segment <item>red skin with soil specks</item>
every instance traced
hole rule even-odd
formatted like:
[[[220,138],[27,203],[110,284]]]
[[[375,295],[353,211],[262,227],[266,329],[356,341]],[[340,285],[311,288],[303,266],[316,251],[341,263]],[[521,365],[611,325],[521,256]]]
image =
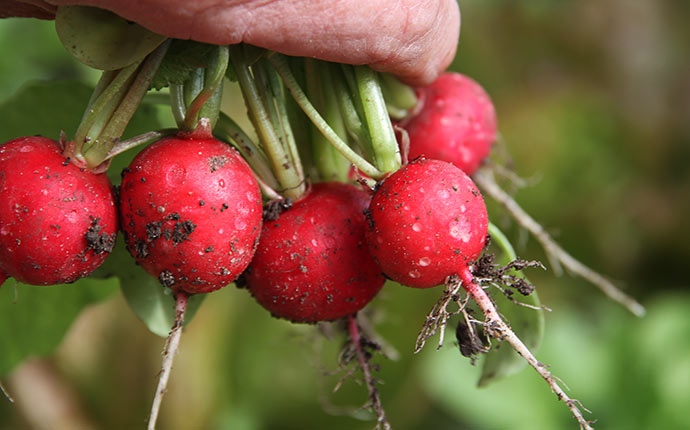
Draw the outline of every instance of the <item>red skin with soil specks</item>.
[[[463,172],[452,164],[436,160],[418,159],[390,175],[379,186],[370,204],[368,218],[367,241],[372,254],[388,277],[404,285],[417,288],[427,288],[442,284],[448,276],[459,272],[461,268],[477,259],[485,246],[488,227],[488,217],[483,198],[470,178]]]
[[[256,255],[245,275],[248,287],[258,302],[275,316],[293,321],[310,323],[333,320],[355,313],[364,307],[378,292],[385,281],[380,269],[371,258],[364,239],[365,223],[364,211],[368,206],[370,198],[368,194],[354,186],[336,182],[315,184],[308,194],[279,216],[278,220],[265,222]]]
[[[497,125],[495,109],[488,95],[478,83],[463,74],[447,72],[443,74],[429,86],[419,89],[418,93],[422,106],[420,111],[404,124],[410,140],[409,158],[413,159],[420,156],[452,163],[469,175],[473,174],[490,151],[490,147],[496,139]]]
[[[51,139],[35,136],[14,139],[0,146],[0,271],[24,283],[38,285],[48,285],[69,283],[86,276],[100,266],[112,249],[118,229],[117,211],[110,182],[105,174],[93,174],[74,165],[62,155],[62,150],[57,142]]]
[[[232,282],[248,265],[254,253],[261,228],[262,204],[260,190],[251,170],[239,153],[228,145],[212,138],[180,135],[156,142],[139,153],[124,172],[120,196],[121,223],[128,249],[142,267],[161,281],[163,285],[192,294],[214,291]]]

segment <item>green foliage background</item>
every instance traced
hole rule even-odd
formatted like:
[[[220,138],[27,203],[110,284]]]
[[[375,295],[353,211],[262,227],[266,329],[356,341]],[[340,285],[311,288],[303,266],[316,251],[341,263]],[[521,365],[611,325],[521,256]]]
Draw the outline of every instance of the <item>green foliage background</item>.
[[[570,386],[571,394],[592,410],[600,429],[690,429],[690,295],[686,267],[690,257],[690,58],[687,54],[689,3],[674,1],[548,1],[462,0],[463,24],[457,58],[451,67],[477,79],[491,95],[498,111],[499,127],[517,172],[531,183],[514,194],[525,209],[544,224],[572,254],[615,280],[649,309],[645,319],[634,318],[582,280],[534,270],[528,273],[545,305],[554,311],[546,315],[546,336],[537,357]],[[270,318],[245,291],[230,287],[209,295],[185,331],[159,422],[164,429],[370,429],[374,423],[358,419],[366,394],[364,388],[348,381],[338,393],[330,393],[338,378],[332,374],[343,338],[336,334],[328,341],[311,326],[298,326]],[[0,377],[18,401],[13,405],[0,397],[0,429],[38,428],[36,421],[66,400],[75,411],[66,422],[53,422],[51,428],[78,423],[101,429],[143,428],[155,386],[163,340],[147,330],[109,281],[89,283],[82,299],[94,303],[78,318],[52,356],[34,359]],[[480,372],[453,348],[451,332],[445,348],[435,352],[433,343],[418,355],[411,354],[419,327],[440,290],[419,291],[388,284],[373,305],[373,319],[380,334],[399,354],[398,360],[381,360],[382,400],[395,429],[576,428],[576,423],[535,373],[529,369],[484,388],[475,388]],[[13,18],[0,23],[0,103],[6,103],[30,80],[95,82],[97,75],[74,62],[56,40],[52,23]],[[54,123],[80,97],[79,90],[26,119],[12,117],[10,108],[0,118],[2,139],[14,137],[10,132],[36,124],[30,135],[75,126],[77,117]],[[50,302],[35,305],[33,331],[20,334],[40,345],[67,313],[73,286],[55,287]],[[490,205],[492,220],[508,233],[520,257],[546,260],[537,243],[519,231],[497,207]],[[0,291],[0,311],[6,317],[15,307],[32,302],[30,288],[20,287],[15,292],[9,282]],[[55,401],[32,402],[32,388],[46,381],[56,382]],[[0,337],[13,329],[12,325],[0,327]],[[12,351],[0,349],[1,363]],[[151,112],[162,124],[170,118]]]

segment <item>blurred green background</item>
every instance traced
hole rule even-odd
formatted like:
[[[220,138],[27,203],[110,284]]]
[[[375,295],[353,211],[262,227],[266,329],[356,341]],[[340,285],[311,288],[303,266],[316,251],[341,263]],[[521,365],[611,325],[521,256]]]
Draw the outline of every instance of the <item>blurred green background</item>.
[[[669,0],[549,1],[461,0],[463,21],[458,54],[452,68],[479,80],[495,101],[501,131],[516,172],[530,183],[515,193],[516,199],[576,257],[609,277],[648,307],[645,319],[635,318],[581,279],[534,270],[528,272],[549,312],[546,316],[546,336],[537,357],[570,386],[570,394],[590,409],[599,429],[690,429],[690,290],[686,270],[690,256],[690,59],[688,53],[690,2]],[[336,334],[329,338],[312,326],[299,326],[271,318],[245,291],[229,287],[209,296],[184,334],[159,422],[162,429],[370,429],[375,424],[357,409],[366,400],[365,388],[348,380],[335,395],[337,353],[345,339]],[[52,357],[32,359],[1,379],[16,400],[14,405],[0,397],[0,429],[51,428],[143,429],[155,386],[164,340],[150,333],[129,309],[120,292],[81,313]],[[480,370],[458,354],[449,331],[445,348],[435,352],[433,343],[418,355],[411,353],[421,323],[440,293],[438,289],[418,291],[389,284],[371,306],[371,318],[379,334],[398,354],[397,359],[379,359],[382,401],[394,429],[528,429],[577,428],[576,422],[533,370],[527,370],[482,389],[475,388]],[[0,104],[31,80],[78,80],[93,84],[98,75],[73,61],[55,38],[53,23],[13,18],[0,21]],[[521,257],[546,261],[540,246],[491,203],[491,218],[508,233]],[[0,130],[10,126],[8,116],[0,117]]]

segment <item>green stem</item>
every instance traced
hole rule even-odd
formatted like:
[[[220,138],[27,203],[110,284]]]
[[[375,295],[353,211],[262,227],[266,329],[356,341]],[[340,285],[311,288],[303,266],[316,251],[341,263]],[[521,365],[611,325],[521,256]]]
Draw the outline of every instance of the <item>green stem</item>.
[[[333,78],[333,85],[336,96],[344,123],[349,136],[358,146],[360,150],[370,159],[374,159],[373,149],[368,130],[362,122],[358,108],[358,105],[361,111],[361,102],[353,100],[352,93],[348,90],[349,86],[347,76],[342,68],[333,71],[339,75]],[[355,76],[351,76],[353,84]]]
[[[268,56],[269,60],[274,66],[281,77],[286,87],[290,92],[297,103],[314,124],[340,153],[365,174],[375,179],[380,179],[383,173],[363,158],[356,153],[347,145],[327,123],[310,102],[297,82],[291,72],[284,56],[275,52],[271,52]]]
[[[270,188],[278,188],[278,183],[271,169],[264,153],[234,120],[224,113],[220,112],[218,123],[214,129],[214,133],[218,134],[224,141],[229,141],[238,150],[245,160],[249,163],[256,175],[260,177]]]
[[[277,125],[276,129],[281,132],[283,139],[283,143],[290,157],[295,170],[300,178],[305,178],[303,167],[295,139],[287,109],[287,100],[283,84],[274,68],[263,58],[261,63],[266,63],[264,68],[273,97],[276,116],[275,121]]]
[[[184,129],[185,118],[186,114],[186,105],[184,99],[184,86],[181,84],[172,84],[169,89],[170,97],[170,101],[172,113],[175,121],[179,129]]]
[[[81,154],[86,154],[93,146],[98,144],[99,137],[105,128],[120,104],[124,100],[125,93],[123,92],[107,102],[103,107],[103,111],[104,115],[98,116],[92,124],[87,133],[86,141]]]
[[[115,78],[119,72],[116,70],[114,71],[104,71],[99,79],[97,84],[92,93],[86,108],[84,115],[88,112],[97,99],[105,90]]]
[[[361,97],[365,117],[372,143],[375,156],[376,167],[384,172],[394,171],[400,168],[401,164],[400,152],[383,96],[380,84],[376,73],[369,66],[353,66],[358,90]]]
[[[112,103],[113,100],[121,98],[140,63],[138,62],[120,70],[115,77],[99,95],[91,102],[85,111],[82,119],[74,137],[74,141],[77,146],[77,152],[83,152],[84,148],[84,144],[87,140],[94,143],[96,136],[89,135],[89,131],[95,122],[104,116],[109,118],[112,113],[111,109],[106,110]]]
[[[248,109],[250,118],[256,130],[264,150],[271,164],[272,169],[282,189],[280,190],[285,196],[296,200],[304,193],[305,189],[303,179],[295,169],[289,154],[285,149],[277,135],[267,109],[252,75],[242,45],[230,46],[230,57]]]
[[[325,120],[344,141],[347,139],[347,133],[333,86],[334,82],[331,71],[331,64],[316,60],[306,59],[307,95],[317,110],[322,113]],[[314,163],[322,180],[347,182],[350,163],[336,150],[319,130],[312,126],[311,140],[314,157]]]
[[[209,118],[211,122],[211,128],[213,128],[217,122],[220,108],[220,101],[222,93],[222,85],[229,63],[229,47],[226,45],[216,47],[212,61],[206,69],[203,78],[203,88],[199,90],[194,98],[189,105],[184,121],[185,129],[192,130],[195,128],[199,118],[204,117]]]
[[[88,168],[94,168],[103,162],[112,148],[120,138],[150,87],[153,78],[171,42],[167,41],[162,44],[147,56],[132,83],[127,89],[124,96],[104,128],[98,135],[94,144],[83,155]]]
[[[170,129],[163,129],[149,132],[133,137],[129,139],[117,142],[113,147],[105,158],[104,161],[114,158],[115,156],[125,152],[128,150],[138,146],[154,142],[166,137],[171,136],[179,131],[175,127]]]
[[[389,114],[396,119],[401,119],[405,117],[411,109],[415,107],[418,101],[415,92],[413,88],[401,82],[391,74],[385,73],[380,73],[379,75],[383,94]]]

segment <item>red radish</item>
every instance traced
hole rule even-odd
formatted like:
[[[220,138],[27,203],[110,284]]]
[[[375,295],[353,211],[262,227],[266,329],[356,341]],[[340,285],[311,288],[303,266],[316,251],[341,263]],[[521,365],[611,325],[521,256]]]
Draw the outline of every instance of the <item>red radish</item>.
[[[387,276],[404,285],[419,288],[427,288],[442,284],[448,276],[456,273],[479,257],[485,245],[488,227],[488,217],[483,198],[470,178],[461,170],[449,163],[421,158],[416,160],[390,175],[381,182],[371,202],[368,213],[369,225],[367,232],[367,241],[372,254]]]
[[[174,291],[184,291],[190,294],[212,292],[232,282],[248,265],[254,253],[261,227],[262,202],[258,184],[249,166],[234,148],[206,134],[180,134],[152,144],[139,153],[124,172],[120,195],[120,210],[123,230],[128,249],[142,267]]]
[[[497,125],[495,109],[488,95],[479,84],[467,76],[457,73],[448,72],[443,74],[427,87],[421,88],[418,92],[421,105],[420,111],[406,122],[404,127],[408,133],[410,144],[409,160],[420,156],[452,163],[469,175],[473,174],[490,151],[490,147],[496,139]]]
[[[78,167],[65,157],[60,144],[54,140],[42,137],[33,136],[18,138],[7,142],[0,146],[0,271],[24,283],[38,285],[49,285],[73,282],[88,275],[101,265],[114,246],[118,226],[117,211],[110,182],[105,174],[94,174]]]
[[[378,292],[385,281],[380,269],[373,260],[367,248],[364,235],[366,229],[364,211],[369,204],[370,196],[360,189],[344,183],[331,182],[315,184],[308,194],[283,213],[274,221],[265,221],[256,254],[245,275],[249,290],[260,304],[275,316],[297,322],[313,322],[333,320],[352,314],[363,308]]]

